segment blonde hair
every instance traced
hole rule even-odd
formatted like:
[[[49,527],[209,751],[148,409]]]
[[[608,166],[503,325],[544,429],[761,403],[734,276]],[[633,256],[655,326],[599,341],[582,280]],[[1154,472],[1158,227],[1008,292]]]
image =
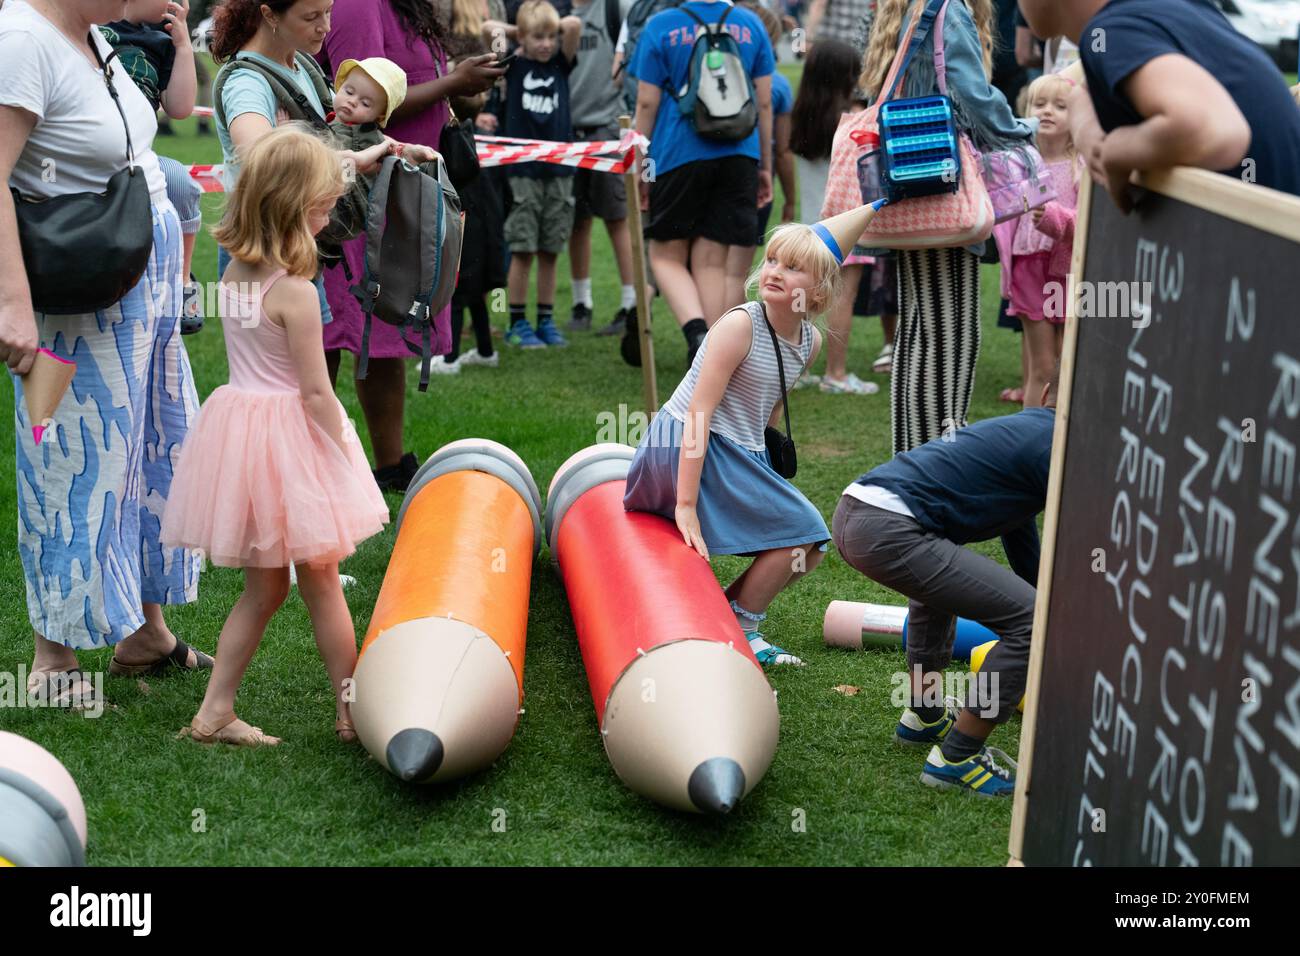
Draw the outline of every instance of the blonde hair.
[[[516,15],[516,26],[520,36],[528,35],[541,31],[557,31],[559,27],[560,17],[554,6],[546,0],[527,0],[519,8]]]
[[[911,0],[880,0],[872,27],[858,85],[873,99],[880,94],[894,57],[898,49],[905,15]],[[994,43],[992,0],[957,0],[965,3],[976,26],[983,55],[985,78],[991,78]],[[924,0],[919,0],[923,8]]]
[[[311,278],[316,275],[318,258],[315,237],[309,225],[309,211],[327,199],[341,196],[345,186],[341,162],[333,150],[304,123],[291,122],[280,124],[240,152],[241,167],[239,178],[220,223],[211,231],[214,238],[234,259],[253,264],[269,264],[296,276]]]
[[[1029,116],[1032,112],[1034,102],[1040,95],[1050,98],[1060,93],[1067,97],[1075,85],[1073,80],[1066,76],[1059,74],[1043,74],[1032,81],[1024,90],[1025,100],[1024,109],[1021,116]],[[1077,158],[1077,151],[1067,125],[1066,131],[1067,141],[1067,152],[1072,159]]]
[[[842,284],[841,270],[839,264],[824,242],[807,224],[788,223],[777,227],[770,233],[764,250],[763,261],[772,256],[790,268],[806,272],[813,276],[815,283],[809,291],[813,300],[807,304],[807,316],[825,313],[839,296]],[[750,273],[745,287],[752,292],[757,291],[762,263]]]
[[[451,30],[456,34],[477,37],[481,34],[484,21],[483,5],[482,0],[451,0]]]

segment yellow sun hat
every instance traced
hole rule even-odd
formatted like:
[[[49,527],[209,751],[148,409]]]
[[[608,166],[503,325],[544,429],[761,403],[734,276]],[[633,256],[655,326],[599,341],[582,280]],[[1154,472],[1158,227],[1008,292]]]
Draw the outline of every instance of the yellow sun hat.
[[[359,68],[380,86],[386,94],[387,102],[384,114],[378,121],[378,126],[385,127],[392,113],[404,101],[407,90],[407,80],[405,72],[391,60],[381,57],[371,57],[363,60],[347,59],[340,64],[335,77],[335,93],[342,86],[353,69]]]

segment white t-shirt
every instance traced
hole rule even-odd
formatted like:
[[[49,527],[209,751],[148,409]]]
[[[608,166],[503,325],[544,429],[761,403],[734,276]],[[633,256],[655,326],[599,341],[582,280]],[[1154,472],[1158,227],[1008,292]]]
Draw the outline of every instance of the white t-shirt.
[[[13,170],[9,184],[27,198],[45,198],[77,192],[103,192],[109,179],[127,165],[126,131],[98,67],[39,12],[21,0],[6,0],[0,11],[0,105],[17,106],[34,114],[38,120]],[[166,200],[166,182],[152,147],[157,128],[156,113],[120,64],[112,63],[112,78],[130,127],[135,163],[144,172],[153,202]],[[106,61],[112,49],[97,28],[89,31]]]

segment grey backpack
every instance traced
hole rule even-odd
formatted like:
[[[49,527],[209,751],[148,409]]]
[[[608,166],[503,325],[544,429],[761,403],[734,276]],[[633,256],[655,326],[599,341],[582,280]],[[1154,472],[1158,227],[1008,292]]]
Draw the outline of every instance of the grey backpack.
[[[399,328],[410,351],[423,357],[419,390],[428,390],[431,358],[431,326],[434,317],[450,303],[456,283],[462,249],[463,217],[461,202],[440,157],[418,168],[391,154],[384,159],[371,188],[365,231],[366,237],[364,276],[350,291],[359,301],[365,316],[356,377],[366,378],[372,317]],[[405,337],[410,331],[422,338],[419,346]]]
[[[676,95],[681,113],[701,137],[715,141],[732,142],[746,139],[757,126],[758,114],[753,83],[744,64],[739,44],[726,28],[726,20],[735,7],[728,7],[716,24],[708,23],[687,6],[679,7],[696,23],[696,30],[686,84]]]

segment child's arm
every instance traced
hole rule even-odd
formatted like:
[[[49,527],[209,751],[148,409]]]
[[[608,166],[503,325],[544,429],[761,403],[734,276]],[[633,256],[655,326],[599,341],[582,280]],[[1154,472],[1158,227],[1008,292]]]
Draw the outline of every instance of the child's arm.
[[[582,20],[575,16],[570,15],[560,19],[561,41],[561,50],[566,60],[572,62],[577,54],[583,26]]]
[[[517,29],[515,25],[489,19],[483,22],[481,34],[484,41],[492,52],[499,56],[505,53],[510,42],[515,42],[517,38]]]
[[[758,123],[760,142],[759,182],[757,200],[757,206],[761,208],[771,202],[773,193],[772,186],[773,157],[772,153],[773,133],[773,113],[771,91],[772,79],[770,75],[754,78],[755,98],[758,110]]]
[[[281,321],[286,331],[291,359],[298,378],[300,394],[307,414],[340,448],[344,449],[343,422],[329,378],[323,347],[323,336],[318,293],[310,281],[302,277],[287,276],[278,282],[268,295],[267,310]]]
[[[196,102],[197,82],[194,54],[186,20],[189,7],[189,0],[179,0],[179,2],[168,2],[164,17],[164,28],[169,34],[174,48],[174,62],[167,86],[161,96],[162,108],[171,119],[184,119],[192,114]]]
[[[1055,201],[1050,201],[1043,206],[1033,210],[1032,217],[1036,229],[1060,242],[1072,244],[1076,219],[1076,210],[1067,207]]]
[[[649,140],[653,132],[662,95],[662,89],[658,86],[639,79],[637,89],[637,98],[634,117],[634,127],[639,134]],[[637,179],[639,186],[640,207],[644,212],[649,210],[649,183],[644,175],[639,175]],[[651,165],[647,170],[654,172]]]
[[[781,222],[791,222],[794,218],[795,200],[797,188],[794,155],[790,147],[791,113],[774,115],[774,130],[775,170],[781,184],[783,193],[783,202]]]
[[[711,418],[735,370],[748,354],[752,344],[752,323],[745,309],[735,309],[722,317],[710,331],[708,347],[702,363],[699,377],[688,409],[679,456],[675,520],[686,544],[707,560],[708,551],[701,532],[696,511],[700,478],[708,445]]]
[[[1101,165],[1104,183],[1119,207],[1127,212],[1131,205],[1126,192],[1131,172],[1184,165],[1220,170],[1236,166],[1244,159],[1253,135],[1248,123],[1225,88],[1205,68],[1186,56],[1171,53],[1159,56],[1142,65],[1124,82],[1122,92],[1145,119],[1140,125],[1116,127],[1094,149],[1089,166]]]

